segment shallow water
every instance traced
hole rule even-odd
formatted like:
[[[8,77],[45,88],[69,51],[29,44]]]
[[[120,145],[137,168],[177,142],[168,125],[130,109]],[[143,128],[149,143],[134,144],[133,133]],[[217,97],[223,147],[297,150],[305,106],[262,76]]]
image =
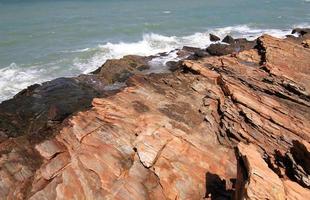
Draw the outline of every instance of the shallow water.
[[[12,97],[15,93],[31,84],[53,79],[62,76],[72,76],[82,73],[87,73],[97,68],[109,58],[118,58],[128,54],[149,55],[167,51],[187,45],[191,46],[204,47],[210,44],[208,33],[212,32],[222,37],[229,33],[237,37],[242,36],[252,38],[266,32],[281,37],[289,33],[292,27],[301,26],[306,26],[310,24],[310,3],[305,0],[193,0],[158,0],[154,1],[142,0],[0,0],[0,101]]]

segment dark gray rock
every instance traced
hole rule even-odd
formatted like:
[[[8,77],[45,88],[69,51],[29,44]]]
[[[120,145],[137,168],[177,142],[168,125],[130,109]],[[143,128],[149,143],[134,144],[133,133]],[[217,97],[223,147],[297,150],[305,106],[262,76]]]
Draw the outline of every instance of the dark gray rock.
[[[210,38],[210,41],[214,42],[219,41],[220,41],[220,38],[217,36],[213,34],[209,34]]]
[[[60,78],[41,84],[42,85],[37,84],[30,86],[19,93],[9,100],[5,101],[0,104],[0,130],[9,137],[16,137],[22,135],[37,135],[44,133],[44,138],[49,131],[56,124],[58,124],[68,116],[77,111],[90,107],[93,98],[103,96],[105,95],[103,89],[99,90],[104,85],[99,85],[95,86],[96,82],[93,80],[89,80],[94,77],[88,76],[90,77],[68,78]]]
[[[292,34],[295,34],[296,33],[300,35],[301,36],[306,35],[304,34],[309,34],[310,32],[310,28],[296,28],[292,30]]]
[[[221,41],[228,44],[233,44],[235,41],[233,37],[228,35]]]
[[[256,44],[256,41],[249,41],[243,38],[239,38],[241,39],[237,39],[231,44],[219,44],[221,43],[216,44],[212,44],[207,48],[207,52],[211,55],[217,56],[228,55],[226,54],[237,53],[246,50],[254,48]]]

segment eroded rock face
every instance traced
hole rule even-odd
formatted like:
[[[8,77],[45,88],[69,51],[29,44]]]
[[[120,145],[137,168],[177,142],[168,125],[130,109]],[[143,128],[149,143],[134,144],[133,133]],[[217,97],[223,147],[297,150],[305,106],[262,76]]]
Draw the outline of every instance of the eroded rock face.
[[[173,73],[145,75],[133,72],[126,83],[127,87],[116,92],[107,94],[102,90],[110,80],[106,82],[101,79],[106,72],[100,75],[102,68],[96,74],[77,78],[97,92],[105,95],[92,97],[91,108],[76,109],[65,120],[61,118],[57,129],[53,129],[48,137],[34,140],[38,136],[31,131],[26,134],[17,134],[13,128],[24,131],[23,127],[32,127],[28,123],[20,128],[12,122],[11,135],[7,134],[7,130],[1,128],[0,159],[0,196],[9,199],[204,199],[307,199],[309,174],[310,109],[308,81],[309,75],[310,51],[300,43],[278,39],[265,35],[258,39],[257,45],[223,56],[204,56],[191,60],[183,61],[180,69],[176,68]],[[96,84],[90,87],[89,77],[96,77],[103,85]],[[23,92],[22,96],[32,96],[36,88]],[[57,117],[57,109],[52,109],[46,116]],[[10,119],[10,112],[1,112],[4,119]],[[125,69],[131,58],[125,58]],[[43,136],[46,129],[40,129]]]
[[[240,142],[237,148],[239,158],[238,169],[238,174],[236,194],[235,199],[272,199],[285,200],[285,192],[283,184],[280,178],[270,169],[257,150],[255,146],[251,144],[247,145]]]
[[[91,110],[79,114],[70,120],[65,128],[56,136],[56,140],[66,146],[70,156],[70,165],[62,159],[66,158],[57,158],[65,153],[57,154],[53,161],[48,161],[45,167],[37,174],[35,179],[45,179],[50,180],[54,177],[58,177],[62,180],[71,179],[71,181],[65,182],[57,186],[59,195],[69,193],[77,186],[89,185],[78,191],[81,198],[97,199],[101,197],[128,199],[146,199],[152,196],[154,200],[163,198],[173,199],[177,197],[183,199],[193,198],[198,199],[206,193],[205,189],[206,173],[218,174],[221,178],[228,181],[235,176],[235,158],[233,152],[225,147],[219,145],[214,132],[208,131],[209,127],[204,121],[204,116],[198,113],[203,95],[190,88],[196,77],[190,74],[177,76],[172,74],[169,75],[154,75],[148,78],[137,76],[130,80],[131,86],[114,96],[104,99],[95,99]],[[195,166],[195,176],[193,176],[193,166]],[[59,172],[59,168],[64,168],[63,172]],[[94,188],[95,183],[99,189]]]

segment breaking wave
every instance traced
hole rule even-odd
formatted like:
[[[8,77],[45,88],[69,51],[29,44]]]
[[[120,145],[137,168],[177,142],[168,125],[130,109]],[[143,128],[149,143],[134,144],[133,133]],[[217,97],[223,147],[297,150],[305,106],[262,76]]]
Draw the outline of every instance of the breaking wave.
[[[32,65],[19,64],[13,63],[6,67],[0,67],[0,102],[13,96],[21,90],[34,83],[39,83],[53,79],[57,77],[70,76],[75,76],[82,73],[88,73],[94,70],[103,64],[108,59],[120,58],[127,54],[144,56],[153,55],[164,52],[172,52],[165,57],[157,58],[153,63],[158,68],[156,72],[160,72],[160,67],[164,65],[167,60],[174,60],[178,56],[172,50],[188,46],[203,48],[207,47],[211,43],[209,39],[209,33],[212,33],[222,38],[229,34],[235,37],[245,37],[249,39],[253,39],[265,33],[267,33],[276,37],[283,37],[291,32],[290,30],[270,29],[259,29],[244,25],[219,28],[209,29],[204,32],[196,33],[190,35],[178,37],[176,36],[166,36],[152,33],[148,34],[144,34],[141,40],[136,42],[125,42],[101,44],[95,47],[63,52],[63,59],[52,63],[47,63]],[[70,59],[65,55],[70,55]],[[308,26],[304,24],[300,26]]]

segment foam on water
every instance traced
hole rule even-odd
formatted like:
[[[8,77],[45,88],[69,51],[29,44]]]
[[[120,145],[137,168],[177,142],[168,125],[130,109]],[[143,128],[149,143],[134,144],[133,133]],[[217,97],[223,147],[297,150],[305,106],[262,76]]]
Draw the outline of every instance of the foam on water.
[[[244,25],[237,26],[232,26],[221,28],[209,29],[205,32],[199,33],[181,37],[173,36],[166,36],[152,33],[148,34],[144,34],[142,40],[130,43],[126,42],[112,43],[108,43],[91,48],[80,49],[68,52],[63,52],[65,57],[66,53],[74,54],[74,58],[70,60],[65,58],[54,63],[45,63],[28,66],[18,65],[14,63],[4,68],[0,68],[0,102],[11,97],[21,90],[32,84],[47,81],[57,77],[66,76],[74,76],[83,73],[88,73],[94,70],[103,64],[108,59],[120,58],[126,55],[139,55],[144,56],[153,55],[164,52],[170,52],[168,55],[157,58],[151,61],[152,67],[152,72],[161,72],[164,68],[164,64],[169,60],[176,60],[177,58],[176,51],[172,50],[188,46],[203,48],[207,47],[211,43],[209,39],[209,33],[212,33],[222,38],[229,34],[235,37],[245,37],[249,39],[255,38],[265,33],[271,34],[276,37],[283,37],[291,32],[290,30],[268,29],[259,29]],[[306,24],[298,25],[298,27],[308,25]]]

